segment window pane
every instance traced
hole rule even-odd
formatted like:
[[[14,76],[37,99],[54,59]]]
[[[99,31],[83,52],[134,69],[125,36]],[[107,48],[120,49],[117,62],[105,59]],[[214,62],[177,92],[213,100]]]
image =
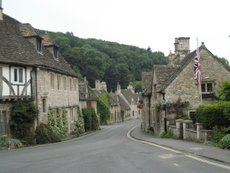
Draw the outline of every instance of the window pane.
[[[19,68],[19,82],[21,82],[22,84],[23,80],[23,69],[21,68]]]
[[[206,84],[202,84],[201,86],[201,90],[202,92],[206,92],[205,85]]]
[[[46,99],[42,99],[43,112],[45,113],[46,111]]]
[[[207,92],[212,92],[213,91],[212,87],[212,83],[208,83],[207,86]]]
[[[17,73],[18,75],[17,69],[14,69],[14,81],[17,82],[18,80]]]
[[[51,76],[50,80],[51,84],[51,88],[54,89],[54,74],[51,73],[50,78]]]
[[[41,39],[37,38],[37,49],[40,53],[41,51],[41,47],[42,49],[41,43]]]

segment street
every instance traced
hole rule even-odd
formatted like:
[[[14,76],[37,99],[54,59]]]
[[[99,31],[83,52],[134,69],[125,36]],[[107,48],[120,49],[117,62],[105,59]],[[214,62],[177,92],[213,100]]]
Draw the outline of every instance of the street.
[[[181,173],[229,173],[229,170],[192,159],[180,153],[176,153],[162,148],[156,147],[131,140],[127,136],[128,131],[135,126],[139,125],[141,120],[134,120],[114,125],[105,126],[99,131],[86,136],[59,143],[42,145],[24,148],[8,151],[0,151],[0,173],[125,173]]]

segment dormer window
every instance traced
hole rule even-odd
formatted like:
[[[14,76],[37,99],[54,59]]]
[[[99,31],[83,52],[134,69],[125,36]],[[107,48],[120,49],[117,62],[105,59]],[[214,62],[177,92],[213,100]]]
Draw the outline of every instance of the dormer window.
[[[37,36],[36,42],[37,46],[37,50],[38,52],[42,53],[42,39],[38,37]]]
[[[58,59],[58,48],[59,47],[55,46],[53,48],[53,54],[54,58]]]

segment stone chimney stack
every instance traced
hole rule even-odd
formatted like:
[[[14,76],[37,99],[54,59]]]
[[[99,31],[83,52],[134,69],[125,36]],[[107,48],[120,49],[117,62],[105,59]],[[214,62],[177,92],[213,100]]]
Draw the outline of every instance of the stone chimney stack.
[[[3,11],[2,4],[2,0],[0,0],[0,21],[3,20]]]
[[[175,44],[174,42],[175,48],[175,55],[179,55],[179,62],[181,62],[184,58],[185,57],[190,53],[190,47],[189,40],[190,42],[190,37],[178,37],[180,38],[175,38]]]
[[[180,65],[180,64],[183,60],[190,52],[190,47],[189,43],[190,37],[177,37],[179,38],[175,38],[175,42],[174,44],[175,48],[175,52],[173,54],[170,50],[170,54],[168,55],[169,59],[169,65],[176,66]]]
[[[175,48],[175,53],[179,52],[178,53],[182,52],[189,53],[190,51],[190,47],[189,43],[190,37],[178,37],[180,38],[175,38],[175,44],[174,42]]]

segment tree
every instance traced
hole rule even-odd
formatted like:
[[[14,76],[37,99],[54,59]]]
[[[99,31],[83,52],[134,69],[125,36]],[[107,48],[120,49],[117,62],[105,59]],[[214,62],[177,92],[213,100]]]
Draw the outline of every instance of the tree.
[[[113,93],[116,89],[117,84],[119,76],[119,73],[116,67],[117,66],[111,65],[110,66],[109,65],[105,71],[104,78],[104,79],[107,84],[107,90],[109,91],[113,91]]]
[[[118,63],[117,68],[119,74],[118,81],[120,84],[122,89],[128,88],[127,87],[130,81],[129,78],[129,73],[128,66],[125,64],[119,64]]]
[[[224,81],[221,86],[220,89],[220,98],[221,100],[230,101],[230,82],[228,81]]]

